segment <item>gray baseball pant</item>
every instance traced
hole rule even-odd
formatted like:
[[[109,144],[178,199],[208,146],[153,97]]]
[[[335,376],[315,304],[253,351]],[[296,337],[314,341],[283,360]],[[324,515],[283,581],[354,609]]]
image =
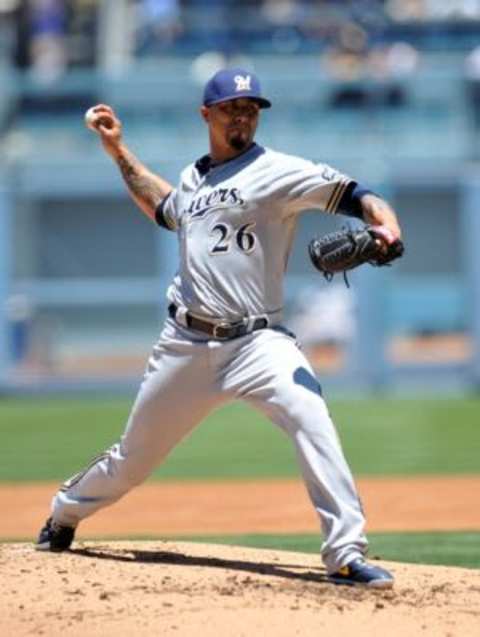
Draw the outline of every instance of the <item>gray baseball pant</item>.
[[[80,521],[98,510],[115,502],[134,487],[143,482],[168,454],[211,410],[228,401],[242,399],[265,414],[288,435],[294,444],[303,478],[311,500],[319,516],[324,537],[322,557],[328,571],[332,572],[366,552],[367,542],[364,532],[365,519],[351,473],[343,455],[338,437],[312,369],[290,333],[280,328],[259,330],[245,336],[227,341],[203,340],[196,333],[177,325],[169,318],[149,360],[145,375],[120,441],[95,460],[83,471],[66,482],[53,499],[52,513],[55,520],[63,525],[77,526]]]

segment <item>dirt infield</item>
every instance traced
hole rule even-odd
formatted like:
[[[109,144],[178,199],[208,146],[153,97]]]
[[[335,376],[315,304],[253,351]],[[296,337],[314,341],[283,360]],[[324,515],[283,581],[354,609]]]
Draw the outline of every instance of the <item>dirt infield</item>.
[[[120,502],[100,512],[83,522],[79,530],[79,538],[150,536],[228,533],[280,533],[315,532],[320,527],[301,480],[260,480],[227,482],[151,482],[135,490]],[[365,507],[369,531],[407,531],[480,530],[480,507],[471,505],[480,501],[480,476],[427,476],[412,478],[366,478],[358,481],[358,487]],[[5,484],[0,487],[0,539],[21,539],[34,538],[47,514],[51,498],[58,486],[53,484]]]
[[[332,635],[339,637],[386,635],[390,637],[434,636],[453,637],[478,634],[480,623],[480,571],[394,563],[386,564],[397,578],[393,591],[372,591],[333,586],[325,581],[325,573],[317,555],[210,545],[158,542],[120,542],[78,544],[71,553],[55,554],[34,552],[29,544],[0,544],[0,635],[20,637],[34,634],[50,637],[104,637],[111,634],[120,637],[164,635],[180,637],[245,637],[271,635],[278,637]]]
[[[81,524],[73,551],[64,554],[36,553],[30,544],[0,544],[0,635],[62,637],[149,637],[156,635],[223,637],[334,635],[338,637],[385,635],[392,637],[411,637],[415,635],[451,637],[480,634],[480,572],[466,569],[387,563],[397,579],[393,591],[370,591],[333,586],[327,582],[319,555],[305,554],[212,545],[158,541],[152,542],[88,541],[88,537],[204,533],[292,532],[317,531],[318,523],[300,480],[265,480],[244,482],[148,483],[118,503]],[[480,476],[440,477],[359,479],[358,483],[368,516],[370,530],[480,530],[480,510],[470,503],[480,500]],[[48,484],[0,486],[0,538],[34,538],[44,520],[56,485]]]

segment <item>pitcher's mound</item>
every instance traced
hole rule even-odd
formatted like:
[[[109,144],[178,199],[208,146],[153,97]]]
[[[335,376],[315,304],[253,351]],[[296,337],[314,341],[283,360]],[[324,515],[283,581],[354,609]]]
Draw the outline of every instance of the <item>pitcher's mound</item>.
[[[452,637],[478,634],[480,623],[480,572],[476,570],[381,562],[397,577],[393,591],[379,591],[331,585],[325,581],[325,572],[318,555],[215,545],[155,541],[151,542],[94,542],[76,543],[72,552],[57,554],[37,552],[28,544],[0,544],[0,634],[17,637],[27,635],[101,637],[113,635],[117,637],[172,635],[179,637],[243,637],[271,636],[279,637],[333,635],[337,637],[443,635]]]

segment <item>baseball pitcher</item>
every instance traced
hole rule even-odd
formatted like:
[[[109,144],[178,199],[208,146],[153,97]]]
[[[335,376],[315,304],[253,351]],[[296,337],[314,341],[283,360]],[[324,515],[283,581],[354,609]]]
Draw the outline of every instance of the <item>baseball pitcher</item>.
[[[121,122],[111,106],[99,104],[87,112],[87,125],[98,134],[103,147],[119,168],[130,193],[141,210],[165,231],[177,233],[180,251],[179,269],[167,292],[168,317],[147,364],[145,374],[121,439],[78,474],[69,479],[53,498],[51,515],[39,535],[37,549],[57,551],[69,549],[80,521],[114,502],[143,481],[169,453],[211,410],[228,401],[242,399],[265,414],[289,436],[295,448],[306,488],[321,522],[324,539],[322,557],[332,582],[388,588],[394,584],[392,574],[365,561],[367,542],[364,531],[365,520],[358,494],[312,367],[298,347],[294,336],[282,324],[283,295],[282,284],[300,212],[314,209],[327,214],[344,214],[362,218],[368,225],[371,243],[363,261],[375,259],[375,251],[387,261],[392,246],[400,246],[401,232],[394,212],[386,202],[328,165],[315,163],[266,148],[253,142],[261,110],[271,108],[254,73],[241,69],[220,70],[206,85],[200,112],[209,132],[209,153],[184,169],[175,187],[148,170],[132,153],[123,142]],[[355,247],[355,259],[363,249]],[[335,272],[331,258],[328,267]]]

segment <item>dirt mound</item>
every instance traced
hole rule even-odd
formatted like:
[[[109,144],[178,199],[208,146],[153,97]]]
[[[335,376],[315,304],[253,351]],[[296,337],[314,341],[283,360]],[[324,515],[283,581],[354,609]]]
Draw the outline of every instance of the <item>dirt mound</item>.
[[[475,570],[394,563],[386,564],[396,576],[396,586],[389,592],[334,586],[325,581],[325,572],[317,555],[199,544],[154,541],[142,542],[75,543],[73,552],[58,554],[36,552],[27,544],[0,544],[0,634],[18,637],[34,634],[55,637],[115,635],[121,637],[161,635],[230,637],[272,635],[283,637],[334,634],[338,637],[387,634],[391,637],[421,635],[463,636],[476,634],[480,625],[480,572]]]

